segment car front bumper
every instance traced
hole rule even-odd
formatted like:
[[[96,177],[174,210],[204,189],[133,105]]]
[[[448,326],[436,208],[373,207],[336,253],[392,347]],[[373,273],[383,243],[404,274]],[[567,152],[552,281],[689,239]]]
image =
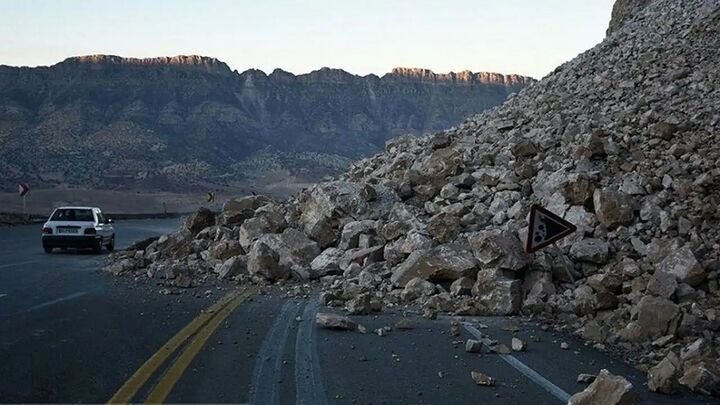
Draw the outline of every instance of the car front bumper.
[[[44,235],[42,238],[42,243],[44,248],[96,248],[101,245],[102,237],[98,235],[92,235],[84,236],[86,235],[70,236],[48,235]]]

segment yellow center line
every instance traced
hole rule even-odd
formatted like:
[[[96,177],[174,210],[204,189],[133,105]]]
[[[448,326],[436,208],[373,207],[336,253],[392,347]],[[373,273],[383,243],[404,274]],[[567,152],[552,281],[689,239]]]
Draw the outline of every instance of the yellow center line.
[[[205,327],[201,330],[160,380],[147,398],[146,403],[162,403],[189,365],[221,323],[246,299],[251,295],[251,292],[246,292],[233,299],[231,303],[224,307],[218,314],[209,321]]]
[[[174,336],[144,363],[123,385],[113,396],[108,402],[112,404],[121,403],[125,404],[130,402],[139,390],[159,367],[186,341],[213,317],[217,313],[232,301],[239,293],[233,292],[226,295],[200,314]]]

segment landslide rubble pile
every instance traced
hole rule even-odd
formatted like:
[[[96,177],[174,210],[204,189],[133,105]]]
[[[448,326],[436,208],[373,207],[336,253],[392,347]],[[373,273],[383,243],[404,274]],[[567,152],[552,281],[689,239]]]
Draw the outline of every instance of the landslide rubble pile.
[[[717,281],[720,268],[720,146],[717,138],[720,132],[720,4],[716,1],[654,0],[629,17],[600,44],[563,65],[498,108],[467,120],[461,127],[421,138],[401,137],[388,142],[383,154],[357,162],[345,175],[317,184],[284,203],[257,196],[228,200],[219,216],[201,208],[177,233],[142,242],[128,251],[115,254],[107,270],[163,280],[177,286],[189,286],[214,277],[242,282],[264,282],[284,279],[320,280],[322,304],[343,307],[351,314],[365,314],[395,305],[420,304],[429,318],[441,311],[461,315],[533,314],[568,332],[577,334],[600,349],[618,349],[638,355],[632,359],[649,373],[649,389],[672,394],[682,387],[714,396],[720,392],[720,368],[718,362],[720,288]],[[523,253],[531,204],[538,203],[578,226],[576,233],[534,255]]]

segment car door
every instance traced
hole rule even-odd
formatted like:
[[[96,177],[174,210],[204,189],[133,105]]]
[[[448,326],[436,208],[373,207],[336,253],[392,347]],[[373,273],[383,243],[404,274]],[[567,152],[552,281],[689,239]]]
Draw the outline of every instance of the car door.
[[[98,234],[102,236],[103,243],[105,243],[109,240],[109,236],[107,230],[108,227],[102,214],[99,210],[95,210],[96,222],[97,222],[96,227]]]
[[[102,217],[103,221],[103,229],[104,233],[103,236],[105,240],[109,242],[111,239],[114,233],[114,228],[113,224],[109,222],[107,217],[100,211],[98,211],[99,215]]]
[[[103,229],[106,233],[103,235],[108,242],[110,241],[115,233],[115,228],[113,225],[102,212],[103,211],[97,211],[102,215],[103,221]]]

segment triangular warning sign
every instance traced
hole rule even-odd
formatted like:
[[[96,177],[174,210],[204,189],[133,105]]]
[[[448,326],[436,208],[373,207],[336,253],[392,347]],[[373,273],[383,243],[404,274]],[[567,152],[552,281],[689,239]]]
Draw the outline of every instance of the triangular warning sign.
[[[555,242],[576,231],[576,226],[546,209],[534,204],[531,208],[526,246],[526,252],[530,253],[538,250]]]

